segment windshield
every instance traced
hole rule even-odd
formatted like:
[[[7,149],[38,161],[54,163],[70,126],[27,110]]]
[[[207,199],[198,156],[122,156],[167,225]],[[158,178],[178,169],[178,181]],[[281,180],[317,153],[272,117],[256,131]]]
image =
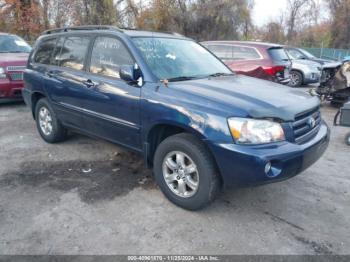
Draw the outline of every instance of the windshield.
[[[316,58],[316,57],[307,51],[303,49],[300,49],[300,50],[306,57],[311,58]]]
[[[288,55],[293,59],[306,59],[306,56],[300,51],[296,49],[287,49]]]
[[[21,38],[17,36],[7,35],[0,35],[0,53],[28,53],[31,51],[31,47]]]
[[[269,50],[268,48],[268,53],[269,53],[272,59],[272,60],[277,61],[288,61],[289,59],[284,49],[282,48],[270,48]]]
[[[161,80],[167,79],[169,80],[174,79],[185,80],[192,77],[206,77],[210,75],[218,75],[232,74],[232,72],[219,60],[204,48],[193,41],[188,40],[164,38],[150,38],[134,38],[133,40],[137,47],[140,51],[154,74]]]

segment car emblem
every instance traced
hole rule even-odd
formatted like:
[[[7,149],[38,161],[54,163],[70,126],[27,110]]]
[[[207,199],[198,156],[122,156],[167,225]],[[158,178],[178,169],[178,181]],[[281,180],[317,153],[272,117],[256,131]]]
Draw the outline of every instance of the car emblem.
[[[315,118],[311,117],[310,117],[307,122],[307,123],[311,129],[315,127],[316,126],[316,122]]]

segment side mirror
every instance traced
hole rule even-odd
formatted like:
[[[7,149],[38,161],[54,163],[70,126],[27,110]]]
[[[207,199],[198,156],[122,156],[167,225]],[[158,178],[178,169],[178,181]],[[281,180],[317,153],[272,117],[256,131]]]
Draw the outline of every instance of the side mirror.
[[[119,74],[121,79],[127,82],[135,82],[137,81],[134,67],[133,65],[124,65],[120,67]]]

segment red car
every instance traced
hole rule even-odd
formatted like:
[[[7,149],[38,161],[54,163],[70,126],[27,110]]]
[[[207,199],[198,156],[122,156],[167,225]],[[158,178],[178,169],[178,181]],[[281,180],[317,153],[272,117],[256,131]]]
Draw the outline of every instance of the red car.
[[[21,100],[22,98],[21,91],[23,87],[23,73],[26,67],[27,60],[30,52],[31,48],[23,39],[15,35],[4,33],[0,33],[0,102],[10,101],[15,100]]]
[[[226,64],[234,71],[239,74],[243,74],[249,76],[277,82],[283,84],[288,84],[290,80],[289,73],[291,66],[291,62],[283,47],[279,45],[267,43],[238,41],[210,41],[201,43],[206,47]]]

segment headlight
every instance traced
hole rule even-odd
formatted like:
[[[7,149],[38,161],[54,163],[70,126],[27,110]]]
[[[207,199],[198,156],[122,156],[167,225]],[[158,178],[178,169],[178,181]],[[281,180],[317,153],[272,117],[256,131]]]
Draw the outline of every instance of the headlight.
[[[0,79],[5,79],[6,78],[5,69],[2,67],[0,67]]]
[[[274,142],[281,141],[285,140],[284,132],[280,124],[272,121],[266,120],[257,120],[245,118],[229,118],[228,122],[231,134],[237,143],[242,144],[261,144]]]

